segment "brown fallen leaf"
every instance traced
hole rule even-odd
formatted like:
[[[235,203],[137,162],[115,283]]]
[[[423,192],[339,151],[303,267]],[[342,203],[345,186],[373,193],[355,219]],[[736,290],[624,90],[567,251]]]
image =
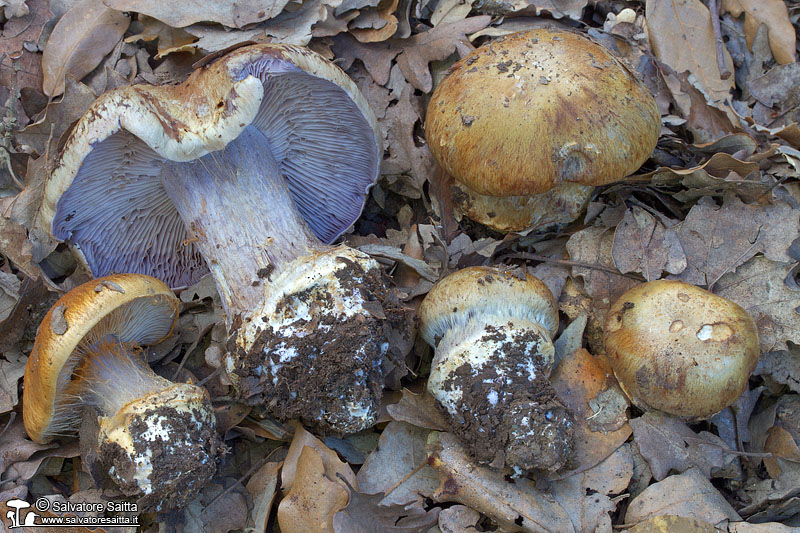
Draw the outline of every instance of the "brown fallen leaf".
[[[30,87],[40,89],[42,81],[42,74],[41,57],[36,50],[29,50],[25,43],[37,43],[45,25],[53,16],[48,6],[49,2],[45,0],[27,0],[28,14],[12,18],[4,22],[0,31],[0,41],[2,45],[3,57],[0,61],[0,87],[11,87],[15,78],[19,89]],[[15,61],[7,56],[19,56]]]
[[[635,523],[660,515],[672,515],[698,519],[714,524],[722,520],[742,520],[732,507],[710,482],[697,469],[693,468],[680,475],[674,475],[650,486],[630,502],[625,517],[625,523]]]
[[[66,75],[70,75],[79,80],[94,69],[119,41],[130,24],[130,17],[123,13],[94,0],[81,0],[63,15],[53,30],[44,49],[42,58],[43,80],[43,92],[51,98],[63,93]]]
[[[275,17],[282,12],[288,3],[288,0],[243,0],[233,3],[210,0],[186,0],[179,3],[167,2],[159,0],[104,0],[107,6],[120,11],[141,13],[164,22],[172,27],[181,28],[197,22],[215,22],[233,28],[241,28],[247,25]]]
[[[266,531],[267,524],[271,511],[276,491],[280,469],[284,462],[267,462],[252,475],[246,486],[247,490],[250,494],[253,502],[253,506],[248,521],[250,526],[257,531]]]
[[[774,426],[768,430],[764,448],[765,451],[774,455],[764,458],[764,464],[770,476],[774,479],[780,479],[782,473],[781,464],[778,459],[779,457],[785,459],[795,462],[800,462],[800,450],[791,433],[779,426]]]
[[[662,220],[657,219],[644,209],[634,206],[626,211],[624,218],[615,230],[612,254],[616,266],[622,273],[641,272],[646,281],[659,280],[664,269],[672,274],[680,274],[687,266],[686,256],[677,235],[672,227],[666,228]]]
[[[589,318],[594,318],[601,328],[605,321],[606,312],[613,302],[627,290],[639,284],[637,280],[624,276],[611,273],[617,270],[614,264],[612,252],[613,247],[614,233],[603,227],[593,226],[577,232],[571,235],[566,245],[571,260],[600,267],[596,268],[573,266],[572,273],[573,277],[583,278],[585,291],[592,299],[591,306],[592,314]]]
[[[789,18],[786,4],[781,0],[721,0],[721,11],[731,13],[735,18],[745,13],[744,30],[748,47],[752,48],[759,26],[764,23],[769,29],[769,44],[776,61],[781,64],[788,64],[796,61],[797,56],[795,48],[796,37],[794,28]]]
[[[279,527],[283,533],[305,533],[310,532],[331,533],[335,532],[333,524],[334,515],[348,504],[349,492],[340,480],[333,481],[326,476],[322,458],[316,450],[309,446],[304,446],[296,463],[296,473],[292,487],[279,504],[277,513]]]
[[[679,531],[683,533],[717,533],[719,530],[710,523],[692,518],[671,515],[669,516],[657,516],[639,523],[628,530],[629,533],[666,533],[675,531]]]
[[[345,508],[335,514],[333,522],[335,533],[414,533],[427,531],[437,523],[440,508],[434,508],[426,512],[421,506],[417,505],[406,506],[395,504],[388,505],[380,503],[384,500],[384,493],[372,494],[367,494],[351,491],[350,500]]]
[[[430,431],[404,422],[390,422],[382,432],[376,449],[370,454],[357,475],[360,490],[365,494],[388,493],[381,503],[382,505],[397,504],[405,505],[414,502],[421,505],[423,498],[429,497],[439,485],[438,475],[427,464],[426,440]]]
[[[10,273],[0,271],[0,324],[2,324],[11,314],[18,302],[20,297],[21,280],[16,276]]]
[[[796,310],[800,305],[800,288],[790,275],[795,269],[796,264],[771,261],[763,256],[756,256],[743,265],[737,268],[735,272],[724,275],[716,285],[714,292],[737,303],[747,310],[754,319],[758,328],[761,351],[787,350],[787,341],[800,345],[800,315]]]
[[[768,376],[768,378],[780,384],[785,385],[791,390],[796,393],[800,393],[800,350],[795,348],[790,350],[773,351],[762,354],[752,375]]]
[[[770,259],[776,261],[790,261],[787,251],[790,243],[800,235],[799,215],[791,206],[781,201],[765,205],[747,205],[732,193],[727,193],[720,208],[711,198],[702,198],[691,210],[685,220],[676,227],[677,234],[686,256],[688,265],[678,278],[688,283],[707,286],[712,289],[722,276],[733,271],[759,252],[763,253]]]
[[[565,509],[550,496],[538,490],[530,480],[522,477],[509,483],[502,472],[474,464],[453,434],[445,433],[431,433],[428,440],[429,463],[440,476],[441,484],[433,496],[435,502],[457,502],[468,506],[490,517],[506,530],[569,533],[575,530]]]
[[[464,505],[456,505],[440,510],[438,525],[442,533],[466,533],[474,531],[478,531],[477,525],[481,518],[480,513]]]
[[[556,482],[552,486],[552,493],[555,498],[568,513],[576,531],[612,531],[611,514],[616,508],[616,502],[608,496],[625,492],[633,474],[633,461],[628,444],[616,449],[613,454],[591,469]]]
[[[360,17],[368,13],[373,13],[379,24],[373,27],[355,27],[360,18],[354,19],[350,25],[350,33],[362,43],[375,42],[383,41],[393,36],[397,29],[398,25],[398,19],[394,14],[399,4],[399,0],[381,0],[378,4],[377,9],[373,11],[368,9],[361,12]]]
[[[559,398],[572,413],[575,422],[573,459],[568,464],[569,471],[556,473],[553,479],[563,479],[593,467],[607,458],[627,440],[631,433],[631,428],[626,421],[626,403],[622,403],[620,412],[615,414],[621,419],[620,423],[614,424],[619,429],[603,428],[607,431],[593,431],[590,425],[591,418],[600,413],[594,413],[589,404],[601,391],[619,387],[607,362],[581,348],[564,357],[551,376],[551,382]]]
[[[724,451],[728,448],[724,441],[714,434],[707,432],[696,433],[678,418],[658,411],[651,411],[638,418],[632,419],[630,422],[639,451],[649,464],[654,478],[659,481],[667,477],[671,470],[682,472],[694,467],[708,479],[713,468],[721,468],[733,460],[735,456]]]
[[[668,65],[678,74],[688,71],[693,75],[712,105],[721,105],[729,96],[730,91],[734,86],[734,77],[730,76],[726,81],[721,78],[716,56],[716,41],[712,30],[711,15],[707,7],[699,0],[664,1],[647,0],[645,10],[649,40],[656,58]],[[729,53],[724,50],[725,64],[729,72],[733,72],[733,64]]]
[[[140,33],[125,38],[125,43],[134,43],[139,40],[147,42],[157,40],[158,52],[155,57],[156,60],[160,59],[171,53],[186,51],[193,51],[194,47],[192,45],[197,39],[195,36],[180,28],[174,28],[161,21],[146,15],[140,14],[137,20],[143,25]]]
[[[0,414],[4,414],[13,410],[19,401],[18,391],[20,388],[18,384],[24,375],[27,358],[22,353],[13,351],[6,351],[0,361]]]
[[[448,427],[447,421],[436,406],[434,398],[426,392],[419,394],[413,392],[407,389],[403,389],[401,398],[398,403],[387,405],[388,414],[397,421],[407,422],[416,426],[433,430],[446,431]]]
[[[345,478],[352,487],[358,488],[356,477],[349,465],[340,460],[336,453],[296,422],[289,423],[295,428],[295,433],[284,461],[281,478],[281,487],[285,492],[293,487],[297,470],[302,452],[307,447],[315,450],[319,456],[324,466],[324,472],[327,478],[335,482],[339,482],[338,474]]]

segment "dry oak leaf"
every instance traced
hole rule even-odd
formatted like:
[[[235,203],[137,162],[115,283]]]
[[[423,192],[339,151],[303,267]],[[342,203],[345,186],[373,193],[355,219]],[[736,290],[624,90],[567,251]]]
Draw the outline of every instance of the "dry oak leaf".
[[[553,483],[551,491],[556,499],[568,513],[576,531],[613,531],[610,514],[616,509],[616,502],[608,496],[625,492],[633,475],[634,465],[629,445],[623,445],[601,463],[587,471],[573,475],[568,478]]]
[[[159,60],[170,53],[179,52],[193,52],[194,48],[193,43],[198,39],[183,29],[170,26],[163,22],[143,14],[140,14],[138,19],[142,26],[141,33],[124,38],[126,43],[133,43],[139,40],[149,42],[158,39],[158,52],[154,59]]]
[[[630,425],[633,429],[634,439],[642,456],[646,459],[656,480],[660,481],[667,477],[671,469],[682,472],[695,467],[707,478],[711,476],[712,469],[722,467],[733,460],[735,456],[724,452],[727,446],[721,438],[709,432],[696,433],[678,418],[658,411],[651,411],[630,421]]]
[[[404,388],[399,403],[387,405],[387,412],[394,420],[405,422],[427,429],[443,431],[448,428],[448,423],[437,407],[436,401],[431,395],[426,392],[419,394]]]
[[[238,0],[234,2],[220,2],[216,0],[183,0],[179,2],[171,2],[160,0],[103,0],[106,5],[119,11],[141,13],[165,22],[170,26],[179,28],[203,21],[219,23],[227,27],[240,28],[247,25],[275,17],[284,10],[289,0]]]
[[[278,506],[278,523],[283,533],[304,533],[309,532],[334,533],[333,523],[334,515],[348,504],[349,491],[338,479],[334,481],[326,476],[322,458],[316,450],[309,446],[304,446],[296,463],[296,473],[292,487]]]
[[[293,421],[289,423],[296,429],[284,462],[281,477],[281,487],[284,491],[292,488],[295,481],[296,471],[299,467],[299,459],[303,450],[307,447],[313,448],[319,455],[324,466],[324,473],[331,481],[338,482],[340,474],[349,484],[357,489],[358,487],[355,475],[349,465],[341,461],[337,453],[329,448],[297,422]],[[340,482],[341,486],[346,486]]]
[[[594,317],[602,325],[605,321],[605,314],[613,302],[627,290],[639,284],[637,280],[611,273],[605,269],[616,270],[612,254],[614,234],[606,228],[595,226],[574,233],[567,242],[566,248],[570,255],[570,260],[606,268],[602,270],[576,266],[572,268],[572,276],[583,278],[585,291],[593,300],[591,309]]]
[[[42,61],[43,75],[43,92],[51,98],[64,93],[65,76],[70,75],[79,80],[94,69],[102,60],[118,43],[130,24],[130,17],[119,11],[109,8],[95,0],[81,0],[61,17],[52,32],[43,51]]]
[[[406,505],[412,501],[421,504],[424,497],[430,497],[438,486],[438,476],[427,464],[426,439],[430,431],[404,422],[393,421],[388,424],[381,435],[376,449],[372,451],[359,471],[357,477],[361,491],[367,494],[384,493],[392,489],[387,496],[381,500],[381,505],[398,504]]]
[[[716,58],[716,43],[711,24],[711,15],[707,7],[699,0],[646,0],[645,13],[650,44],[656,57],[680,74],[686,71],[693,75],[700,89],[712,104],[725,102],[735,82],[734,77],[730,76],[727,80],[722,80]],[[729,53],[724,49],[725,63],[729,72],[733,72],[733,63]]]
[[[777,62],[781,64],[787,64],[796,61],[795,43],[796,39],[794,27],[790,21],[786,4],[783,0],[722,0],[721,11],[731,13],[734,17],[738,17],[745,13],[744,29],[747,45],[751,49],[760,24],[765,24],[768,28],[768,37],[771,51]]]
[[[350,33],[360,41],[364,43],[384,41],[394,35],[398,26],[398,19],[394,14],[399,4],[399,0],[381,0],[378,5],[376,10],[369,9],[362,11],[358,18],[354,19],[350,27]],[[366,14],[370,14],[377,19],[375,24],[370,27],[357,27],[355,26]]]
[[[650,486],[630,502],[625,518],[625,524],[635,523],[660,515],[672,515],[698,519],[714,524],[722,520],[742,520],[732,507],[710,482],[694,467],[682,474],[670,476],[663,480]]]
[[[277,462],[267,462],[251,477],[246,486],[247,491],[250,493],[253,503],[253,507],[248,520],[248,525],[255,528],[256,531],[266,531],[267,525],[275,495],[279,476],[279,471],[284,462],[281,461]]]
[[[772,261],[762,256],[756,256],[732,272],[722,277],[716,286],[714,292],[739,304],[752,316],[758,327],[761,352],[788,349],[787,341],[800,345],[800,315],[797,310],[800,305],[800,290],[792,275],[796,268],[797,264]]]
[[[544,10],[548,13],[555,19],[560,19],[566,17],[573,20],[581,20],[583,10],[589,2],[585,0],[491,0],[481,3],[482,9],[494,15],[505,15],[513,13],[517,16],[529,15],[539,17]]]
[[[335,533],[416,533],[425,532],[437,524],[439,511],[438,507],[426,512],[421,506],[415,505],[409,507],[396,504],[389,505],[381,504],[384,499],[384,493],[372,494],[367,494],[351,491],[350,500],[345,508],[335,514],[333,522]]]
[[[429,463],[440,476],[441,484],[433,496],[433,500],[439,502],[459,502],[487,515],[508,531],[553,532],[570,533],[575,531],[568,515],[564,508],[548,494],[539,491],[531,481],[525,478],[516,479],[513,483],[506,480],[503,472],[476,465],[453,434],[433,432],[429,435],[427,444]]]
[[[706,286],[712,289],[723,275],[734,270],[753,256],[760,252],[773,261],[790,261],[788,249],[792,241],[800,235],[800,214],[788,204],[780,201],[768,205],[745,204],[732,193],[726,193],[722,206],[717,206],[712,198],[703,198],[691,209],[685,220],[676,227],[677,234],[687,258],[688,265],[679,277],[687,283]]]
[[[668,228],[659,220],[642,208],[635,206],[626,211],[624,218],[615,231],[612,253],[615,265],[622,273],[641,272],[647,281],[660,279],[664,269],[672,274],[679,274],[686,268],[687,262],[686,257],[677,235],[672,227]]]

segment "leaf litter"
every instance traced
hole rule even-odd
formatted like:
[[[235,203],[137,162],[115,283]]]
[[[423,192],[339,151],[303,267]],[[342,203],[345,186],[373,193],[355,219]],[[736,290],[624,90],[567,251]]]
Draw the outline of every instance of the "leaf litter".
[[[21,422],[21,380],[39,322],[59,293],[87,279],[64,246],[54,241],[37,219],[42,186],[72,125],[101,91],[134,83],[179,83],[203,56],[248,42],[282,42],[306,45],[341,66],[356,82],[376,114],[385,142],[380,177],[362,216],[346,239],[381,262],[403,290],[412,310],[439,278],[466,265],[521,264],[544,280],[558,300],[564,330],[552,382],[576,417],[580,441],[569,469],[547,479],[516,478],[473,462],[449,433],[433,399],[424,392],[431,356],[429,348],[405,334],[393,338],[408,370],[387,381],[387,403],[378,426],[345,439],[313,434],[298,424],[262,418],[233,401],[220,362],[225,339],[219,300],[210,278],[183,292],[180,331],[147,356],[158,371],[181,369],[203,383],[214,401],[229,450],[214,481],[187,508],[150,519],[168,529],[219,531],[427,531],[438,523],[439,530],[609,531],[664,520],[687,520],[735,531],[777,531],[800,525],[798,393],[800,389],[800,287],[798,281],[800,230],[800,102],[796,39],[800,8],[784,0],[548,1],[343,0],[208,2],[6,0],[0,3],[0,389],[0,492],[4,497],[115,498],[112,487],[94,487],[77,443],[65,439],[43,447],[27,439]],[[597,189],[583,220],[541,232],[499,235],[453,219],[447,177],[437,167],[424,138],[425,109],[432,90],[454,61],[491,39],[541,25],[586,32],[618,54],[654,93],[662,113],[661,139],[651,159],[628,181]],[[629,405],[604,357],[603,326],[607,309],[627,288],[654,279],[681,279],[742,304],[758,324],[762,356],[748,389],[736,404],[704,423],[691,424]],[[56,308],[51,326],[61,335],[70,327]]]

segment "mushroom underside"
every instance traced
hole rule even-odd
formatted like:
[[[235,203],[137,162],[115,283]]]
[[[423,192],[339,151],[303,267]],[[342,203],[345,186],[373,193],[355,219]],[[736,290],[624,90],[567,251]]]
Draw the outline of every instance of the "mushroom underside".
[[[209,271],[191,232],[184,225],[178,212],[164,190],[163,181],[171,179],[164,171],[165,161],[157,152],[127,131],[120,131],[94,145],[71,184],[58,201],[52,227],[54,237],[74,245],[96,277],[116,272],[142,273],[161,279],[173,287],[189,286]],[[359,217],[367,192],[377,174],[379,155],[372,129],[352,99],[334,83],[311,75],[286,62],[264,59],[250,64],[240,76],[256,75],[264,85],[264,96],[258,113],[251,126],[262,132],[261,150],[271,152],[289,189],[291,197],[304,220],[319,239],[331,243]],[[235,218],[237,198],[227,198],[229,216]],[[268,198],[263,198],[263,210],[275,209]],[[224,150],[215,157],[224,157]]]

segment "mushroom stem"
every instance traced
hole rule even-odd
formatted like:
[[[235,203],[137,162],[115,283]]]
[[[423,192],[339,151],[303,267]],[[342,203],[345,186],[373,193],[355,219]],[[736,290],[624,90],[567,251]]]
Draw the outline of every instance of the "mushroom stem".
[[[82,349],[83,358],[76,372],[77,376],[67,389],[67,397],[80,398],[81,402],[93,406],[102,416],[111,416],[117,413],[127,404],[136,400],[169,388],[173,383],[157,375],[142,359],[138,349],[133,345],[121,342],[115,336],[107,336],[99,341]]]
[[[265,287],[293,261],[300,257],[331,248],[320,242],[308,227],[297,210],[266,138],[258,129],[250,126],[224,149],[189,162],[166,162],[162,177],[162,183],[194,240],[200,249],[216,282],[230,326],[235,317],[252,313],[265,298]]]

